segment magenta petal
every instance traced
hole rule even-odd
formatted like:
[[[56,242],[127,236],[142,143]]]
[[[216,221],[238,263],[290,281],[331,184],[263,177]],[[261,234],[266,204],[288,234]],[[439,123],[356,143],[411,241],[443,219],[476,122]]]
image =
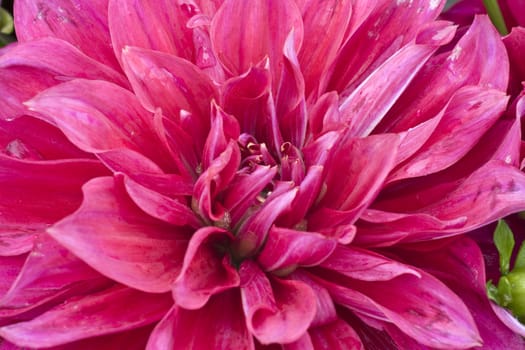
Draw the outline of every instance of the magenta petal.
[[[125,287],[118,286],[99,293],[68,300],[68,302],[55,307],[30,321],[17,323],[0,328],[0,335],[19,346],[36,347],[50,347],[98,335],[115,333],[121,331],[140,327],[154,322],[160,319],[169,308],[171,303],[170,295],[151,295]]]
[[[321,84],[328,85],[325,91],[336,90],[340,92],[346,88],[350,90],[361,82],[376,68],[400,48],[413,40],[421,29],[422,25],[436,18],[444,5],[444,1],[439,1],[430,2],[426,0],[421,0],[397,2],[381,0],[373,2],[353,2],[353,12],[348,33],[348,38],[338,52],[337,57],[331,70],[331,81],[323,81],[330,77],[327,73]],[[361,19],[358,15],[364,15]]]
[[[118,64],[111,48],[107,20],[107,0],[95,0],[87,2],[83,2],[64,0],[54,0],[42,2],[38,2],[27,0],[16,1],[15,10],[15,25],[18,39],[22,42],[26,42],[44,37],[55,37],[67,41],[78,48],[87,55],[105,64],[118,69]]]
[[[371,132],[397,100],[423,65],[437,48],[432,46],[422,45],[407,45],[393,55],[378,68],[368,76],[366,80],[353,90],[350,96],[343,100],[340,106],[341,117],[344,124],[350,124],[349,131],[350,135],[356,137],[368,136]]]
[[[105,80],[119,85],[125,88],[129,88],[129,84],[122,74],[86,55],[76,47],[66,41],[55,38],[42,38],[42,39],[31,41],[18,45],[0,57],[0,67],[19,66],[31,67],[53,75],[57,83],[76,78],[94,79]]]
[[[174,299],[176,304],[186,309],[198,309],[204,306],[212,296],[217,294],[225,290],[230,289],[239,285],[240,281],[239,275],[232,265],[229,256],[220,250],[220,245],[226,245],[232,240],[233,236],[226,231],[212,227],[204,227],[195,232],[192,237],[188,246],[181,271],[174,283],[172,291]]]
[[[327,269],[332,270],[349,277],[357,280],[368,281],[385,281],[390,280],[402,275],[409,274],[420,278],[420,274],[416,270],[406,265],[366,250],[354,247],[346,247],[339,245],[330,256],[321,263],[320,266]]]
[[[6,121],[0,120],[0,149],[9,156],[14,158],[30,160],[57,160],[85,158],[92,158],[92,155],[82,151],[69,142],[63,133],[56,127],[39,119],[27,116],[22,116],[10,121]]]
[[[471,27],[447,56],[440,55],[433,57],[415,78],[410,86],[385,118],[385,123],[380,126],[380,130],[397,131],[405,131],[434,116],[440,111],[459,88],[470,85],[479,85],[505,91],[507,86],[509,63],[507,55],[499,34],[486,16],[478,16],[474,21]]]
[[[78,79],[55,86],[41,93],[27,103],[30,109],[44,115],[46,119],[57,125],[76,146],[88,152],[100,152],[123,147],[139,151],[155,160],[164,154],[158,138],[154,133],[152,116],[140,106],[134,95],[127,90],[108,82]],[[112,96],[109,100],[105,96]]]
[[[124,177],[124,183],[127,191],[130,197],[138,207],[151,216],[155,218],[177,226],[181,226],[188,225],[195,228],[200,226],[199,220],[184,200],[177,200],[141,185],[137,182],[128,177]]]
[[[173,120],[178,120],[180,111],[184,110],[198,116],[203,126],[208,127],[211,103],[217,96],[216,89],[207,75],[202,72],[199,68],[186,60],[166,53],[134,47],[125,47],[122,54],[123,66],[137,96],[144,108],[153,113],[157,108],[161,108],[163,115]]]
[[[284,43],[289,34],[293,30],[295,37],[294,44],[296,52],[302,41],[303,35],[303,25],[301,15],[294,1],[288,0],[263,0],[252,3],[236,0],[226,0],[217,12],[211,23],[210,34],[214,50],[222,64],[232,75],[242,74],[268,56],[273,77],[275,77],[274,86],[279,81]],[[232,18],[240,19],[232,22]]]
[[[268,197],[261,208],[250,216],[248,220],[241,226],[236,237],[235,248],[238,253],[241,257],[245,257],[254,253],[264,243],[267,233],[273,224],[283,212],[289,210],[297,194],[297,188],[289,188],[288,184],[284,182],[282,193],[275,191]]]
[[[337,150],[332,151],[333,159],[329,166],[325,166],[327,191],[320,203],[320,205],[341,210],[362,210],[375,198],[382,186],[384,180],[394,164],[396,156],[396,150],[399,143],[399,136],[391,134],[383,135],[375,135],[365,138],[348,138],[339,144]]]
[[[358,335],[352,327],[342,320],[338,319],[338,320],[323,326],[313,328],[308,331],[315,350],[366,350]]]
[[[2,224],[0,228],[0,236],[5,236],[10,246],[2,246],[3,254],[12,255],[28,251],[31,247],[32,236],[36,233],[44,231],[47,227],[63,217],[72,213],[79,205],[82,199],[81,186],[91,178],[107,174],[106,170],[97,162],[93,160],[80,160],[31,162],[14,159],[0,154],[0,211],[2,218]]]
[[[190,60],[193,56],[193,48],[192,31],[187,27],[187,23],[192,14],[190,12],[194,6],[189,4],[179,5],[166,0],[158,0],[154,2],[141,0],[108,0],[108,13],[112,44],[116,57],[120,62],[122,50],[125,46],[133,46],[170,53]]]
[[[228,143],[232,140],[236,141],[239,137],[240,133],[240,127],[237,120],[232,116],[226,113],[218,106],[214,102],[213,107],[211,127],[208,134],[204,148],[202,162],[205,170],[211,165],[212,161],[228,148]]]
[[[27,255],[7,256],[0,255],[0,301],[2,300],[5,294],[11,287],[13,283],[17,278],[22,268],[27,257]]]
[[[179,272],[188,240],[186,234],[176,231],[174,227],[150,217],[135,206],[127,195],[119,178],[102,177],[92,180],[83,187],[84,199],[81,207],[75,213],[59,222],[49,229],[50,234],[58,241],[72,252],[98,271],[110,278],[137,289],[153,293],[168,292],[172,284]]]
[[[232,219],[226,218],[229,214],[224,211],[224,208],[215,201],[215,197],[230,184],[240,164],[241,156],[239,148],[237,144],[234,140],[230,140],[227,147],[211,164],[198,179],[194,187],[193,199],[200,215],[206,218],[214,221],[225,220],[226,223]]]
[[[242,309],[239,300],[239,292],[231,290],[212,298],[209,302],[198,310],[186,310],[175,305],[158,324],[152,333],[146,349],[151,350],[184,349],[207,350],[228,350],[232,349],[255,350],[253,339],[245,325]]]
[[[523,200],[525,192],[525,175],[517,169],[501,161],[490,161],[473,173],[454,191],[450,192],[445,198],[421,210],[423,212],[437,217],[443,220],[449,220],[462,216],[467,218],[466,223],[462,228],[462,232],[474,229],[502,217],[525,209],[525,204]]]
[[[69,252],[46,234],[41,234],[36,238],[34,247],[28,256],[18,274],[17,278],[6,293],[0,299],[0,304],[7,309],[35,307],[51,300],[59,298],[65,293],[74,289],[83,293],[107,285],[109,280],[106,279]]]
[[[329,1],[319,0],[313,1],[298,1],[303,18],[305,34],[305,38],[316,38],[316,40],[305,40],[299,53],[299,60],[306,85],[306,95],[308,96],[311,92],[316,94],[315,88],[318,84],[322,74],[326,71],[335,58],[338,50],[344,38],[345,30],[354,14],[352,10],[353,2],[348,0],[333,0]]]
[[[505,109],[508,99],[503,93],[497,90],[475,87],[465,87],[457,92],[452,98],[440,122],[426,143],[419,149],[417,153],[391,175],[389,181],[410,177],[421,176],[436,172],[445,168],[456,162],[468,152],[501,115]]]
[[[297,340],[306,332],[315,315],[316,298],[311,288],[302,282],[274,278],[270,281],[258,267],[255,263],[247,260],[240,266],[242,304],[246,318],[246,324],[251,333],[263,344],[276,343],[289,343]]]
[[[329,240],[323,235],[317,233],[294,230],[272,226],[267,236],[266,242],[257,259],[262,268],[268,271],[281,270],[285,270],[299,266],[312,266],[317,265],[327,258],[334,250],[337,244],[336,240]]]

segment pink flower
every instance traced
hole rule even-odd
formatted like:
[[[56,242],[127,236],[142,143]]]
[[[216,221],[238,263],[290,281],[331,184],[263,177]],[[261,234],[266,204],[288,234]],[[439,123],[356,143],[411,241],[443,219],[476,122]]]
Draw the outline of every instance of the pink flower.
[[[454,237],[524,208],[525,177],[515,166],[519,159],[519,121],[500,118],[507,105],[508,59],[503,43],[486,17],[478,17],[453,49],[445,49],[456,29],[445,21],[435,21],[445,1],[298,1],[286,0],[166,1],[21,1],[15,3],[15,22],[20,42],[0,55],[0,136],[3,152],[0,156],[1,278],[0,337],[20,347],[191,349],[343,349],[385,348],[415,343],[422,348],[471,348],[487,340],[478,316],[470,314],[466,297],[416,258],[421,255],[411,249],[420,245],[437,249]]]

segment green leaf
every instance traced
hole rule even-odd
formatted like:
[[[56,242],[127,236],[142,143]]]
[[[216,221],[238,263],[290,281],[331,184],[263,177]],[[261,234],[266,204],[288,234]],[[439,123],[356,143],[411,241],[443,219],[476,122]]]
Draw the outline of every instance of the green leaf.
[[[523,242],[520,247],[518,253],[516,257],[516,260],[513,269],[525,269],[525,242]]]
[[[498,288],[495,286],[491,280],[489,280],[486,285],[487,295],[488,296],[490,300],[492,300],[498,304],[499,305],[500,305],[500,301]]]
[[[499,304],[504,307],[509,307],[513,300],[512,287],[511,283],[506,276],[502,276],[499,281],[498,284],[498,290]]]
[[[13,19],[11,15],[4,9],[0,7],[0,33],[7,34],[11,34],[13,31]]]
[[[500,259],[500,271],[504,276],[509,272],[509,268],[510,260],[515,243],[512,231],[504,220],[499,220],[499,221],[494,234],[494,242],[499,253]]]

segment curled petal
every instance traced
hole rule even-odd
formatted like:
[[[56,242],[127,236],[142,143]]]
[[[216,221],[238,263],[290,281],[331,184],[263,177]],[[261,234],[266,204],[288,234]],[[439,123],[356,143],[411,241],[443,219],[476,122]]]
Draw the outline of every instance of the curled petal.
[[[205,227],[197,231],[192,237],[189,243],[184,259],[183,265],[180,273],[173,285],[173,296],[176,304],[187,309],[198,309],[204,306],[212,296],[228,289],[238,286],[241,281],[237,272],[233,267],[229,258],[224,251],[220,251],[220,247],[229,243],[233,238],[231,234],[226,231],[212,227]]]
[[[246,316],[246,324],[251,333],[263,344],[276,343],[289,343],[297,340],[306,332],[316,313],[316,299],[312,289],[302,282],[272,278],[271,282],[253,262],[246,260],[241,266],[239,273],[241,277],[241,292],[243,309]]]
[[[276,227],[275,226],[270,229],[265,244],[257,259],[261,266],[268,271],[280,270],[284,270],[298,266],[312,266],[317,265],[327,258],[334,250],[337,244],[336,240],[329,240],[323,235],[311,232],[298,231],[294,230]]]

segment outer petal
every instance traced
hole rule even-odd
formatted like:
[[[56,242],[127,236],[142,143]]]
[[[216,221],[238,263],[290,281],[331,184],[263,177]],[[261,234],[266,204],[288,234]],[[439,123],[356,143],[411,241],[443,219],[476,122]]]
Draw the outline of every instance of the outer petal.
[[[34,68],[38,70],[40,74],[45,73],[52,74],[57,84],[66,80],[77,78],[108,80],[125,88],[129,88],[129,84],[123,75],[104,64],[88,56],[76,47],[66,41],[55,38],[42,38],[42,39],[31,41],[18,45],[0,57],[0,67],[18,66],[22,66]]]
[[[508,100],[504,93],[496,90],[479,87],[465,87],[457,92],[452,98],[440,122],[426,143],[418,150],[416,154],[403,164],[390,175],[389,181],[411,177],[423,176],[443,169],[453,164],[470,151],[473,146],[478,142],[486,131],[492,126],[505,110]]]
[[[50,88],[26,103],[30,109],[42,115],[48,120],[57,125],[76,146],[88,152],[98,153],[118,148],[128,148],[138,151],[163,164],[165,151],[153,129],[153,117],[141,107],[133,94],[117,85],[102,81],[95,81],[78,79]],[[111,95],[111,100],[105,97]]]
[[[193,48],[192,31],[187,26],[188,19],[195,14],[195,6],[187,3],[181,5],[165,0],[154,1],[138,0],[108,0],[108,13],[112,44],[116,57],[120,61],[123,48],[128,45],[170,53],[183,58],[191,60],[193,56]]]
[[[331,323],[323,326],[313,328],[308,331],[315,350],[364,350],[365,348],[358,335],[353,328],[342,320],[339,319]]]
[[[305,38],[316,38],[316,40],[305,40],[298,57],[306,86],[306,94],[307,96],[312,92],[316,93],[315,89],[319,82],[323,73],[327,70],[332,62],[335,58],[338,50],[344,38],[345,28],[349,25],[352,13],[352,1],[348,0],[332,0],[328,1],[316,0],[303,0],[298,2],[303,17]]]
[[[227,244],[232,240],[233,236],[226,231],[212,227],[204,227],[193,234],[188,247],[180,274],[173,284],[173,296],[176,304],[187,309],[198,309],[204,306],[212,296],[217,294],[225,290],[238,286],[240,282],[239,274],[231,264],[230,258],[223,252],[221,252],[219,246]]]
[[[92,160],[53,161],[45,162],[31,162],[18,160],[0,155],[0,214],[1,220],[0,235],[3,245],[0,250],[3,255],[16,255],[28,251],[32,245],[32,237],[35,233],[42,232],[51,224],[74,211],[80,203],[82,198],[80,187],[91,178],[105,174],[105,170],[99,163]]]
[[[269,57],[274,87],[279,82],[282,60],[282,54],[285,41],[290,32],[294,30],[295,40],[295,47],[297,51],[302,42],[303,30],[301,14],[294,1],[288,0],[258,0],[250,3],[238,0],[226,0],[214,16],[211,26],[210,34],[214,50],[222,64],[232,75],[240,75],[261,61],[265,56]]]
[[[281,344],[296,341],[306,332],[316,313],[316,299],[312,289],[302,282],[277,279],[273,278],[271,282],[253,262],[246,260],[241,266],[239,273],[241,277],[241,289],[242,303],[246,319],[247,328],[262,344],[277,343]]]
[[[209,78],[196,66],[186,60],[166,53],[134,47],[124,47],[122,55],[123,67],[143,107],[153,113],[157,108],[161,108],[163,114],[173,120],[179,120],[180,111],[184,110],[197,116],[203,128],[209,128],[209,121],[211,101],[217,97],[216,89]]]
[[[168,292],[180,269],[188,240],[186,234],[176,231],[173,226],[169,226],[148,216],[137,208],[125,193],[120,179],[104,177],[90,181],[83,187],[84,199],[82,206],[72,215],[61,221],[49,229],[50,234],[64,246],[91,266],[108,277],[137,289],[153,293]]]
[[[160,319],[169,308],[171,301],[168,295],[154,295],[143,293],[126,287],[118,286],[99,293],[70,300],[52,309],[30,321],[17,323],[0,328],[0,335],[19,346],[36,347],[50,347],[89,337],[112,333],[140,327],[154,322]]]
[[[342,103],[340,107],[341,119],[342,124],[350,124],[350,135],[356,137],[368,136],[400,96],[420,69],[437,48],[432,46],[420,45],[407,45],[393,55],[387,60],[377,69],[368,76]]]
[[[243,313],[240,305],[238,291],[228,291],[214,297],[202,308],[198,310],[186,310],[175,306],[156,327],[151,336],[146,349],[151,350],[185,349],[220,350],[241,349],[254,350],[253,338],[244,324]]]
[[[69,142],[62,132],[57,128],[45,122],[35,118],[27,116],[23,116],[10,121],[6,121],[0,120],[0,148],[4,154],[14,158],[29,160],[61,160],[75,158],[91,158],[91,155],[82,151]]]
[[[113,54],[110,41],[107,20],[107,0],[96,0],[84,2],[64,0],[38,1],[22,0],[16,2],[14,7],[15,17],[15,26],[17,30],[17,36],[21,43],[44,37],[56,37],[69,42],[91,57],[107,65],[117,68],[118,64]]]
[[[436,115],[459,88],[468,85],[480,85],[505,91],[508,83],[508,58],[499,34],[486,16],[477,17],[469,30],[461,39],[450,53],[436,56],[432,59],[428,63],[414,79],[412,83],[390,111],[376,131],[380,132],[385,131],[395,132],[404,131]]]
[[[350,28],[350,36],[339,50],[338,55],[330,71],[321,82],[324,92],[334,90],[341,92],[346,88],[350,91],[368,76],[377,67],[401,47],[414,39],[423,25],[437,17],[444,5],[444,1],[430,1],[425,0],[403,1],[378,0],[372,10],[373,3],[369,8],[359,2],[353,2],[357,13],[369,13],[364,19],[352,18]]]
[[[408,274],[418,277],[422,276],[414,269],[406,265],[384,257],[378,254],[359,248],[346,247],[339,245],[329,257],[320,264],[321,267],[334,271],[357,280],[368,281],[387,281],[403,275]]]
[[[79,259],[73,255],[46,234],[40,234],[35,241],[35,245],[18,274],[16,279],[5,294],[0,299],[0,304],[3,309],[19,309],[34,308],[52,300],[61,300],[64,294],[71,293],[87,293],[91,290],[96,290],[109,285],[109,281],[92,269]]]

